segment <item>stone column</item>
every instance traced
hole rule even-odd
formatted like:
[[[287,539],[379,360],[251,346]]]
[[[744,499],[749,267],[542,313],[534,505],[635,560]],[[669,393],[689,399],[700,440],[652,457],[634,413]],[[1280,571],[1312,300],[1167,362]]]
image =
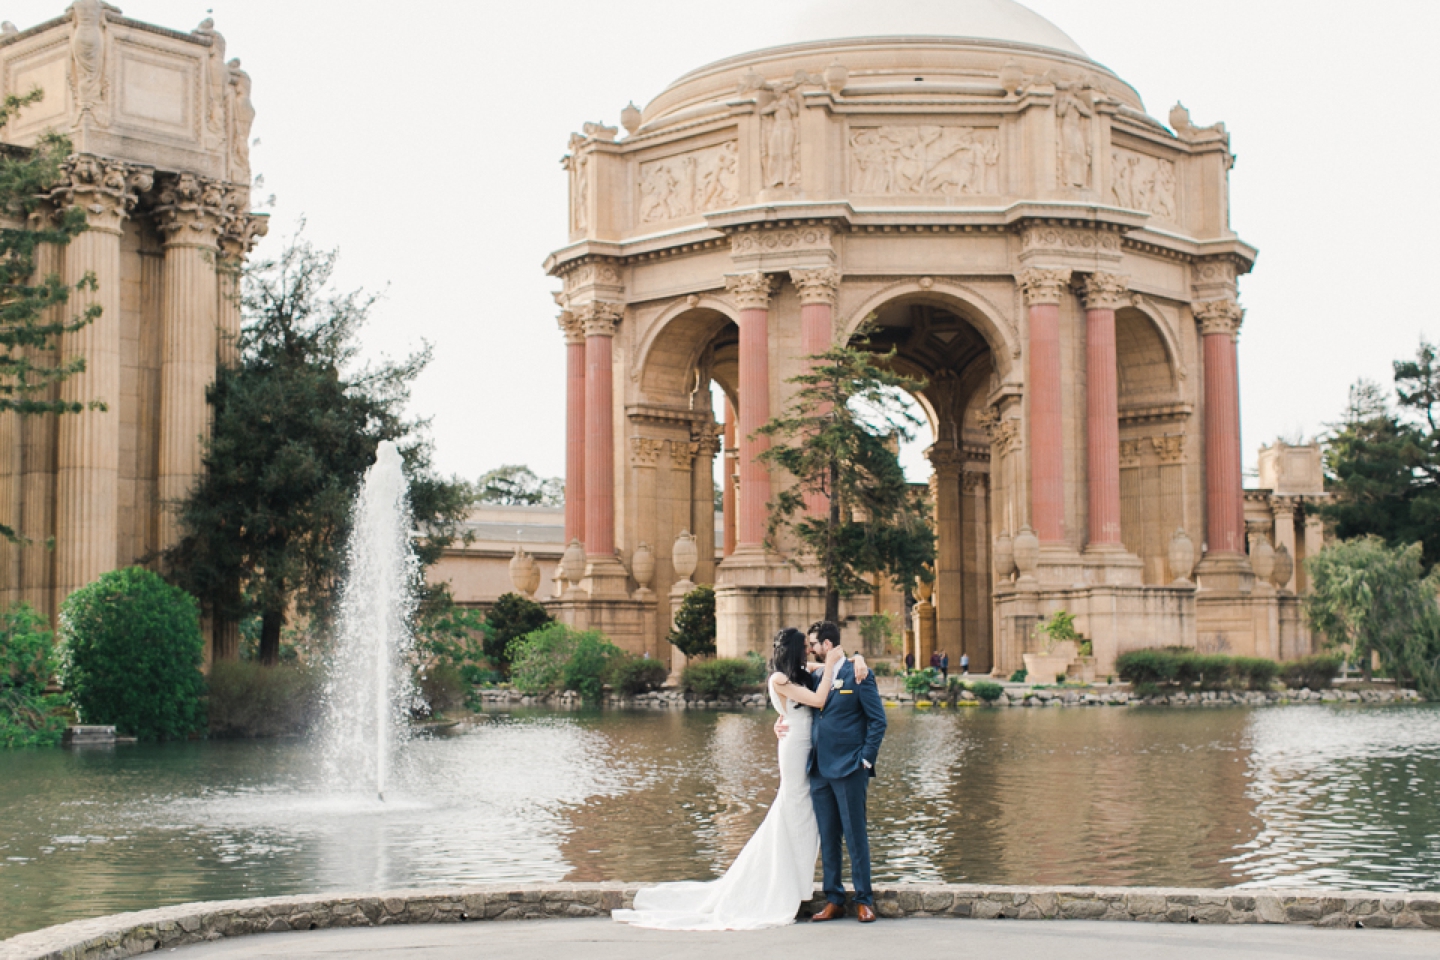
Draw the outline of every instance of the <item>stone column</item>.
[[[1017,276],[1028,310],[1029,344],[1028,384],[1029,398],[1029,450],[1032,525],[1042,544],[1057,544],[1065,541],[1064,443],[1059,325],[1059,305],[1068,285],[1071,271],[1067,269],[1026,269]]]
[[[619,305],[602,302],[591,302],[575,309],[585,335],[585,543],[587,559],[614,562],[615,533],[614,523],[615,473],[612,341],[623,310]]]
[[[759,272],[727,276],[727,288],[735,297],[739,306],[739,449],[740,497],[737,536],[737,553],[763,554],[770,490],[769,469],[757,459],[769,446],[768,440],[753,434],[769,421],[769,376],[768,307],[772,284],[771,277]]]
[[[722,492],[723,556],[728,557],[735,552],[738,521],[736,510],[737,503],[736,476],[738,465],[738,452],[736,444],[736,426],[737,412],[727,395],[725,402],[725,417],[723,439],[724,445],[721,476]]]
[[[1316,556],[1325,547],[1325,533],[1323,519],[1313,507],[1313,501],[1307,507],[1304,525],[1305,556],[1308,558]],[[1295,580],[1297,593],[1309,591],[1308,575],[1297,562],[1297,567],[1300,571]]]
[[[934,595],[935,617],[935,636],[933,646],[923,650],[926,660],[916,666],[927,667],[929,654],[936,648],[952,653],[952,663],[956,663],[963,646],[963,590],[964,586],[962,524],[962,483],[963,453],[956,446],[936,444],[927,451],[933,470],[931,482],[934,503],[937,540]]]
[[[158,546],[162,551],[175,545],[181,537],[178,509],[192,491],[203,468],[203,447],[210,423],[205,396],[216,370],[219,288],[216,269],[225,195],[220,185],[183,173],[164,184],[156,212],[157,222],[165,237],[161,351],[158,486],[160,505]]]
[[[33,542],[24,549],[22,560],[22,599],[52,622],[55,615],[53,586],[54,552],[45,546],[45,541],[55,535],[56,460],[58,429],[57,417],[52,413],[24,417],[21,424],[22,440],[22,508],[19,530]],[[36,280],[62,273],[62,249],[52,244],[41,244],[36,251]],[[30,358],[33,363],[53,363],[56,358],[52,353],[31,348]],[[59,322],[60,313],[52,307],[41,320],[45,323]],[[58,388],[52,384],[40,399],[51,401],[59,398]]]
[[[22,506],[21,495],[23,476],[21,432],[21,418],[17,412],[0,410],[0,523],[18,532],[23,532],[20,516]],[[0,538],[0,609],[9,608],[21,598],[21,547],[5,538]]]
[[[1295,522],[1296,502],[1294,498],[1286,496],[1272,496],[1271,501],[1273,522],[1274,542],[1277,551],[1283,546],[1293,561],[1298,557],[1295,530]],[[1282,588],[1294,592],[1296,588],[1297,574],[1299,563],[1292,562],[1291,576]]]
[[[799,291],[801,302],[801,352],[808,358],[828,351],[833,343],[833,311],[840,279],[839,271],[831,267],[790,271],[791,279]],[[820,491],[808,491],[805,496],[807,512],[812,516],[824,516],[829,510],[828,498]]]
[[[561,310],[558,320],[565,339],[567,360],[566,425],[566,477],[564,519],[566,544],[577,539],[585,543],[586,521],[585,475],[586,471],[586,340],[584,331],[578,318],[568,310]]]
[[[135,194],[150,189],[151,177],[120,163],[82,155],[69,162],[66,182],[52,194],[62,207],[77,206],[86,211],[90,229],[74,238],[64,250],[63,281],[73,289],[66,312],[77,317],[97,307],[100,314],[88,325],[62,337],[61,358],[84,358],[86,370],[63,381],[59,398],[82,409],[60,417],[58,429],[54,601],[56,610],[69,594],[117,566],[120,415],[121,251],[122,224],[136,200]]]
[[[1115,310],[1129,302],[1128,283],[1124,277],[1095,272],[1085,278],[1087,365],[1086,369],[1089,542],[1092,548],[1121,548],[1118,406],[1118,384],[1115,327]]]
[[[713,420],[701,424],[694,432],[694,458],[691,470],[691,522],[698,554],[695,576],[700,577],[700,582],[713,583],[715,578],[714,465],[714,459],[719,451],[720,441]]]
[[[1207,555],[1243,557],[1245,550],[1243,492],[1236,341],[1244,312],[1234,300],[1215,300],[1195,304],[1194,313],[1201,327],[1204,370],[1204,407]]]

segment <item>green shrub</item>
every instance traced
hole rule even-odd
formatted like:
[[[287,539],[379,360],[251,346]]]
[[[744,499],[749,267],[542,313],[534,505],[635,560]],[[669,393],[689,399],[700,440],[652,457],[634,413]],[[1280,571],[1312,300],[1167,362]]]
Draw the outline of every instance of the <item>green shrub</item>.
[[[681,685],[699,697],[725,699],[733,699],[747,688],[756,685],[763,677],[756,679],[754,665],[746,659],[715,659],[693,663],[685,668],[681,676]]]
[[[1280,670],[1281,678],[1286,687],[1294,689],[1305,688],[1312,690],[1321,690],[1330,688],[1335,677],[1339,675],[1343,662],[1342,656],[1335,654],[1316,654],[1282,664]]]
[[[1121,680],[1135,685],[1168,683],[1174,681],[1178,666],[1177,659],[1173,653],[1155,649],[1142,649],[1125,652],[1116,659],[1116,671]]]
[[[1177,670],[1175,679],[1181,686],[1206,690],[1223,689],[1230,680],[1233,657],[1221,654],[1203,654],[1191,652],[1176,653]]]
[[[46,693],[46,689],[57,668],[53,638],[42,617],[32,607],[22,603],[0,614],[0,747],[7,748],[56,745],[63,736],[65,721],[58,713],[68,702],[63,694]]]
[[[318,717],[321,687],[319,671],[305,666],[288,664],[266,667],[256,661],[220,661],[213,664],[208,678],[208,715],[210,736],[225,738],[251,738],[305,734]]]
[[[931,686],[940,684],[940,673],[936,668],[928,667],[927,668],[911,671],[905,678],[904,687],[907,693],[917,700],[928,696]]]
[[[969,687],[972,693],[980,700],[987,703],[996,701],[1004,691],[1003,685],[990,681],[981,680],[972,682]]]
[[[566,689],[574,689],[591,699],[600,697],[603,677],[611,659],[620,655],[620,651],[597,631],[576,631],[563,624],[550,622],[529,634],[513,641],[507,651],[511,666],[511,679],[517,689],[528,695],[542,695]]]
[[[492,665],[503,670],[510,666],[513,656],[512,644],[517,640],[527,636],[554,621],[543,606],[513,592],[501,595],[487,613],[483,624],[484,636],[482,647],[484,655]]]
[[[1027,670],[1022,667],[1013,672],[1009,679],[1009,682],[1016,683],[1022,683],[1026,681],[1028,674]]]
[[[563,671],[565,689],[578,692],[587,700],[599,700],[603,693],[604,679],[610,671],[611,664],[624,656],[622,651],[596,631],[585,631],[576,636],[575,648]]]
[[[1280,665],[1274,661],[1263,658],[1243,657],[1235,657],[1232,664],[1232,674],[1236,681],[1243,684],[1247,689],[1261,691],[1268,690],[1280,673]]]
[[[662,685],[670,673],[667,665],[658,659],[627,657],[617,659],[611,666],[608,681],[613,689],[626,696],[632,696],[655,689]]]
[[[419,674],[417,680],[417,686],[431,716],[442,715],[465,706],[472,696],[472,685],[467,683],[461,671],[446,663],[435,663]]]
[[[715,595],[713,586],[701,584],[689,591],[683,598],[675,616],[674,627],[667,638],[685,657],[709,656],[715,653],[715,641],[717,629],[715,606]]]
[[[879,660],[871,665],[871,670],[876,677],[889,677],[895,675],[895,668],[892,662],[884,660]]]
[[[903,641],[903,631],[900,618],[896,614],[889,612],[883,612],[878,614],[858,617],[862,649],[867,657],[884,655],[898,651]]]
[[[198,601],[145,568],[135,567],[109,572],[69,596],[61,610],[61,682],[71,696],[83,723],[112,724],[121,732],[145,740],[184,738],[205,728],[205,680],[201,670],[204,642],[200,627]]]

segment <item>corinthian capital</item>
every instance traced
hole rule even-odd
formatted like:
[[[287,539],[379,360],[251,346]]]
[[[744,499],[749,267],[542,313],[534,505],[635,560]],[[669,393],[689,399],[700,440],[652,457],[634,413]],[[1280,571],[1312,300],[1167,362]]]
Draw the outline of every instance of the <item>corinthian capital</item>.
[[[136,205],[139,194],[147,192],[153,185],[153,173],[147,168],[137,167],[117,161],[88,155],[74,155],[65,162],[60,183],[51,190],[50,198],[59,209],[78,207],[84,210],[91,229],[118,233],[122,222]]]
[[[166,178],[162,183],[155,212],[158,227],[166,236],[166,245],[217,246],[222,231],[235,214],[236,196],[227,191],[223,182],[197,177],[187,172]]]
[[[1192,304],[1193,313],[1200,326],[1202,335],[1223,334],[1233,338],[1237,336],[1244,317],[1244,311],[1235,300],[1224,299],[1206,301]]]
[[[757,271],[749,273],[730,275],[726,277],[726,290],[733,294],[740,309],[768,309],[769,301],[773,286],[772,278],[767,274]]]
[[[576,314],[567,309],[562,309],[557,317],[557,323],[563,335],[566,345],[583,345],[585,335],[583,326]]]
[[[834,307],[841,277],[840,272],[832,266],[812,269],[796,269],[790,271],[790,277],[799,292],[802,305],[820,304]]]
[[[1092,273],[1085,276],[1083,291],[1083,296],[1086,308],[1092,310],[1117,309],[1131,305],[1132,299],[1128,284],[1128,278],[1122,275],[1105,273]]]
[[[1016,278],[1027,306],[1039,304],[1059,304],[1068,286],[1072,271],[1068,268],[1045,269],[1041,268],[1033,268],[1020,271]]]
[[[239,213],[229,218],[225,223],[219,238],[222,255],[227,259],[237,261],[243,260],[251,252],[258,241],[268,233],[269,217],[265,214]]]
[[[618,304],[601,301],[592,301],[582,304],[572,304],[570,311],[586,338],[599,336],[604,337],[614,337],[617,326],[623,315],[623,307]]]

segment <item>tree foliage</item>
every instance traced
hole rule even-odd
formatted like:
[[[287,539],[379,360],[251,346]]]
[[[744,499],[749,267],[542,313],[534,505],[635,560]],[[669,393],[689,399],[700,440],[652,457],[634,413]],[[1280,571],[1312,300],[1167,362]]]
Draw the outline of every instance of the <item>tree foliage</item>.
[[[60,742],[65,726],[64,720],[58,713],[69,700],[64,694],[47,693],[47,687],[58,669],[53,638],[44,618],[27,604],[22,603],[0,612],[0,748],[56,745]]]
[[[927,500],[907,483],[896,452],[899,442],[909,440],[919,421],[901,402],[901,392],[917,392],[924,385],[887,368],[895,353],[879,355],[854,347],[835,347],[811,358],[810,370],[786,381],[798,387],[785,412],[757,431],[774,443],[760,458],[796,480],[770,503],[767,545],[778,550],[782,533],[791,533],[814,560],[826,582],[826,619],[838,620],[839,597],[870,593],[869,575],[888,574],[902,591],[918,577],[929,578],[936,551]],[[806,494],[820,494],[829,500],[827,514],[812,517],[806,509]]]
[[[716,651],[716,640],[717,628],[714,587],[706,584],[696,586],[683,597],[675,616],[674,625],[667,638],[686,658],[713,655]]]
[[[214,417],[201,482],[179,509],[184,536],[165,558],[176,582],[200,598],[213,617],[234,622],[252,613],[261,616],[260,656],[267,665],[278,662],[281,630],[291,609],[323,626],[338,598],[353,501],[381,441],[396,441],[403,458],[421,568],[436,561],[444,547],[456,539],[470,502],[466,484],[434,475],[424,422],[403,417],[411,385],[431,357],[428,345],[402,361],[360,365],[360,335],[376,297],[358,291],[339,293],[330,286],[337,256],[297,238],[274,260],[259,261],[246,269],[241,305],[246,320],[239,339],[240,363],[220,371],[208,394]],[[443,588],[432,599],[444,606]]]
[[[1322,508],[1323,515],[1334,524],[1337,537],[1346,539],[1374,534],[1394,548],[1416,542],[1423,544],[1423,560],[1427,570],[1440,561],[1440,366],[1437,362],[1437,346],[1422,338],[1414,359],[1394,362],[1395,406],[1381,387],[1364,379],[1352,386],[1344,416],[1325,439],[1328,489],[1335,495],[1332,503]]]
[[[205,728],[205,680],[201,672],[204,642],[200,629],[199,606],[195,599],[141,566],[108,572],[70,595],[63,604],[60,617],[61,647],[59,679],[72,698],[82,723],[115,725],[121,733],[147,740],[182,739]]]
[[[1334,543],[1306,561],[1311,590],[1305,598],[1306,615],[1312,628],[1324,638],[1327,648],[1342,651],[1368,669],[1372,653],[1378,656],[1382,670],[1399,680],[1413,681],[1427,699],[1440,699],[1440,609],[1437,605],[1437,593],[1440,589],[1440,568],[1425,576],[1420,543],[1396,548],[1373,536]]]
[[[520,692],[531,695],[541,695],[562,690],[576,690],[586,699],[599,699],[603,689],[603,681],[612,663],[623,659],[623,653],[596,630],[577,631],[563,624],[551,622],[530,633],[513,641],[509,650],[512,666],[512,681]]]
[[[70,205],[58,218],[32,217],[61,176],[71,145],[66,137],[48,131],[30,148],[0,147],[0,209],[14,226],[0,226],[0,411],[28,415],[44,413],[70,414],[82,411],[82,404],[55,399],[53,387],[85,370],[83,357],[59,357],[61,335],[79,330],[100,316],[100,305],[92,304],[78,314],[68,315],[65,309],[72,290],[93,291],[99,287],[93,274],[87,274],[73,287],[67,286],[55,272],[37,277],[37,251],[42,243],[62,247],[87,228],[85,211]],[[0,132],[23,109],[40,101],[43,94],[38,88],[23,96],[7,95],[0,104]],[[0,536],[13,542],[24,542],[23,533],[2,522],[13,518],[0,517]],[[91,405],[103,410],[102,401]]]
[[[502,465],[483,474],[473,489],[475,502],[511,506],[528,506],[561,507],[564,503],[564,481],[559,478],[541,478],[525,465]]]
[[[542,605],[513,592],[500,595],[485,617],[483,648],[485,656],[497,669],[508,670],[511,663],[511,645],[514,641],[531,633],[552,622],[552,618]]]

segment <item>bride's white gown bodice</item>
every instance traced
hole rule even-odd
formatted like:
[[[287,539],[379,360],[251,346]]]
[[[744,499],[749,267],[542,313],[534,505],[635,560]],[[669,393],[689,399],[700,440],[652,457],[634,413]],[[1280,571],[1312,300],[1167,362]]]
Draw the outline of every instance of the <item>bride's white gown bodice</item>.
[[[786,718],[790,730],[777,746],[781,786],[764,820],[724,876],[715,881],[667,883],[639,890],[632,910],[612,911],[615,920],[649,928],[687,930],[744,930],[783,925],[793,922],[800,904],[812,896],[819,840],[810,793],[807,765],[811,748],[811,708],[778,697],[772,681],[769,686],[772,703]]]

